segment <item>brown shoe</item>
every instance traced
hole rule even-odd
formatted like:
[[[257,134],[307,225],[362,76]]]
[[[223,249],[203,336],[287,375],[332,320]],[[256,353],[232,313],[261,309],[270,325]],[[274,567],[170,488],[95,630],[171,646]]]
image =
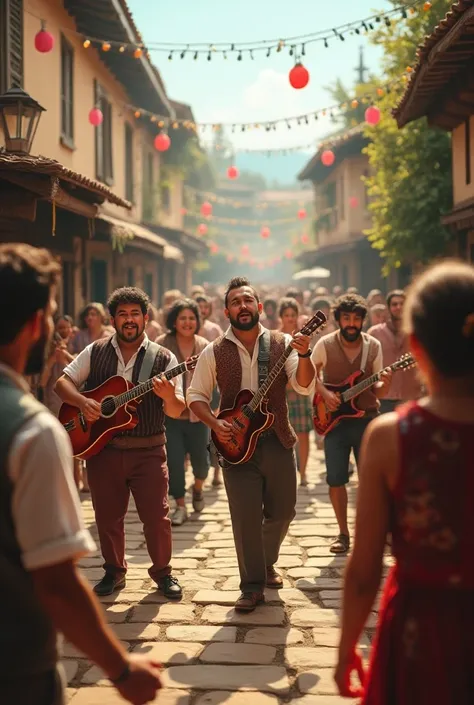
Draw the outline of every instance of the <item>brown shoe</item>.
[[[243,592],[239,598],[236,602],[234,607],[237,612],[250,612],[254,610],[257,605],[264,603],[265,600],[263,592]]]
[[[274,566],[268,566],[266,569],[266,587],[277,589],[282,588],[283,584],[283,580],[281,576],[275,570]]]

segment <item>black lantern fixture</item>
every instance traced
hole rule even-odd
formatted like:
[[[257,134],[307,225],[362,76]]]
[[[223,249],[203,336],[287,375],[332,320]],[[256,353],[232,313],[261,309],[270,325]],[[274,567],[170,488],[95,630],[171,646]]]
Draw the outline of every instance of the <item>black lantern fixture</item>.
[[[0,127],[4,135],[5,151],[13,153],[29,154],[34,139],[41,115],[45,109],[27,93],[20,88],[11,88],[0,96]]]

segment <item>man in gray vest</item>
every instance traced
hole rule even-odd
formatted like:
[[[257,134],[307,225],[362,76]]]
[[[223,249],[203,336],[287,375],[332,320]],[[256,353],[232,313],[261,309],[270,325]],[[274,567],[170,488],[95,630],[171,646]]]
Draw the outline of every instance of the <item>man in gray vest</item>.
[[[135,705],[143,704],[153,700],[160,683],[158,664],[147,658],[132,659],[105,623],[102,610],[87,583],[76,568],[76,560],[96,548],[82,520],[73,475],[72,451],[68,436],[55,417],[31,395],[23,375],[39,374],[45,361],[53,332],[56,288],[61,276],[61,267],[48,251],[23,244],[2,244],[0,248],[0,297],[4,305],[0,338],[0,597],[2,607],[0,630],[0,704],[5,705],[63,705],[64,694],[62,673],[57,664],[56,636],[57,630],[104,671],[124,698]]]

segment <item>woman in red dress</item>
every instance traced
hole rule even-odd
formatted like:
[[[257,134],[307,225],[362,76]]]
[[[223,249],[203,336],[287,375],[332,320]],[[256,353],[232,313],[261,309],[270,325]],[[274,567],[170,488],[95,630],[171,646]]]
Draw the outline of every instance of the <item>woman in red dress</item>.
[[[342,696],[362,698],[362,705],[472,705],[474,701],[474,268],[462,263],[447,262],[433,267],[420,277],[412,287],[405,308],[405,326],[411,340],[411,347],[428,390],[428,396],[379,418],[368,427],[361,456],[360,479],[354,550],[346,573],[341,641],[335,678]],[[385,539],[390,530],[392,535],[395,563],[385,583],[376,637],[373,645],[370,666],[366,675],[356,644],[375,600],[381,577]],[[353,670],[357,672],[361,686],[350,683]]]

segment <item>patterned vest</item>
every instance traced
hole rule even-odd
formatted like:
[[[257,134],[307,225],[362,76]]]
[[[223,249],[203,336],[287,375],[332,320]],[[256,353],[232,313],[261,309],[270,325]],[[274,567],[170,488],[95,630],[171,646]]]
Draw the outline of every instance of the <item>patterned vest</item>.
[[[323,338],[324,344],[326,350],[327,360],[324,370],[324,382],[331,384],[339,384],[345,381],[345,379],[355,372],[360,370],[362,358],[362,347],[357,357],[350,363],[340,341],[338,331],[328,335]],[[374,412],[378,411],[380,404],[372,388],[366,390],[356,398],[355,403],[358,408],[367,412]],[[364,373],[358,381],[365,379],[373,374],[373,364],[379,350],[378,343],[371,335],[363,334],[369,341],[369,350]]]
[[[0,620],[0,701],[1,699],[1,681],[8,678],[27,677],[53,670],[57,661],[56,640],[56,632],[50,619],[39,602],[35,591],[31,574],[23,567],[21,550],[16,537],[17,533],[14,523],[12,511],[13,487],[8,474],[8,456],[13,439],[26,421],[45,409],[33,396],[19,389],[3,374],[0,378],[0,395],[1,399],[0,412],[0,602],[4,606]]]
[[[138,424],[135,428],[120,435],[139,437],[146,437],[163,434],[165,430],[164,423],[165,418],[162,400],[151,391],[142,397],[141,403],[137,405],[137,409],[139,420]],[[116,352],[110,338],[97,340],[92,347],[91,356],[91,367],[89,376],[86,382],[86,389],[90,390],[100,385],[108,379],[117,374],[118,360]],[[149,378],[165,371],[171,359],[169,351],[160,346]],[[137,384],[142,362],[145,355],[145,348],[141,347],[137,355],[132,374],[132,383]]]
[[[216,366],[217,383],[221,394],[220,409],[232,408],[235,398],[241,389],[242,370],[239,352],[236,344],[223,335],[213,343]],[[282,445],[286,448],[292,448],[298,440],[295,433],[289,422],[288,409],[286,397],[286,386],[288,382],[288,377],[283,369],[271,387],[268,395],[269,409],[275,416],[273,428]],[[270,358],[269,371],[273,368],[286,347],[283,333],[271,331],[270,336]]]

